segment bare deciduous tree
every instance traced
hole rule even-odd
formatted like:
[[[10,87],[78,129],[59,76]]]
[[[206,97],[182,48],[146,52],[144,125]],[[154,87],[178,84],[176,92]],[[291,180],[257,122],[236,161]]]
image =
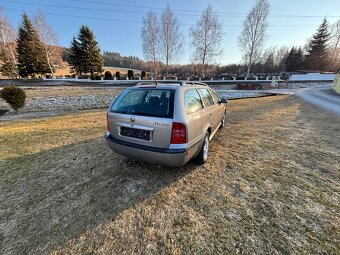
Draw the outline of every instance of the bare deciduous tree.
[[[51,74],[54,75],[54,64],[58,63],[61,57],[59,48],[55,45],[57,45],[57,36],[55,32],[52,27],[47,24],[45,17],[42,11],[38,10],[37,14],[36,14],[33,22],[34,26],[38,32],[41,40],[43,42],[45,51],[46,58]]]
[[[163,12],[161,18],[160,31],[159,44],[160,54],[166,65],[166,74],[168,75],[169,68],[169,64],[180,54],[183,44],[183,38],[180,29],[179,21],[178,20],[171,9],[168,4]]]
[[[334,69],[336,70],[340,69],[340,19],[339,19],[332,25],[331,30],[331,42],[330,46],[331,52],[331,61],[330,61]]]
[[[142,42],[143,52],[145,57],[147,61],[151,61],[153,66],[153,71],[156,76],[157,76],[158,72],[158,56],[159,58],[158,50],[159,28],[157,17],[151,10],[143,20],[142,35]]]
[[[282,46],[278,48],[275,55],[275,63],[277,67],[277,72],[281,72],[285,70],[285,64],[290,51],[289,47],[285,46]]]
[[[4,10],[1,7],[0,12],[0,42],[2,50],[8,59],[10,59],[14,66],[15,64],[16,66],[16,33],[15,31],[9,22],[8,19],[5,14]]]
[[[258,62],[264,64],[267,60],[268,58],[272,57],[274,62],[274,58],[276,51],[277,47],[275,46],[269,46],[268,48],[264,49],[261,53],[261,54],[258,58]]]
[[[251,67],[252,64],[257,61],[258,57],[261,55],[261,51],[264,45],[264,43],[267,37],[266,31],[268,24],[267,20],[269,15],[269,4],[267,0],[257,0],[256,4],[251,10],[248,14],[244,23],[244,27],[239,37],[239,43],[240,47],[243,52],[243,56],[247,66],[247,76],[249,76]]]
[[[270,46],[265,49],[262,50],[261,53],[256,62],[253,62],[252,70],[257,73],[276,74],[280,73],[280,72],[284,71],[285,67],[286,60],[289,54],[289,48],[286,46],[276,47],[278,46]]]
[[[202,66],[202,75],[206,74],[205,73],[205,65],[212,61],[216,56],[220,56],[222,52],[220,46],[222,39],[222,27],[217,15],[213,11],[212,7],[209,5],[207,9],[203,13],[197,23],[191,27],[190,33],[191,37],[191,43],[194,48],[193,59],[195,62],[199,62]]]
[[[284,45],[285,46],[282,46],[276,49],[275,59],[275,63],[278,65],[283,62],[284,62],[284,61],[287,57],[289,53],[289,47]]]

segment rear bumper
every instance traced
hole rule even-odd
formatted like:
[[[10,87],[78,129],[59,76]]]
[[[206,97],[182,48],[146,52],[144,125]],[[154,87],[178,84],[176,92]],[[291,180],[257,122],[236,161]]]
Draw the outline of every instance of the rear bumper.
[[[109,148],[119,154],[129,157],[137,159],[143,161],[158,165],[167,166],[177,167],[182,166],[188,161],[185,148],[175,149],[168,149],[146,146],[123,141],[113,138],[110,132],[105,132],[105,138]]]

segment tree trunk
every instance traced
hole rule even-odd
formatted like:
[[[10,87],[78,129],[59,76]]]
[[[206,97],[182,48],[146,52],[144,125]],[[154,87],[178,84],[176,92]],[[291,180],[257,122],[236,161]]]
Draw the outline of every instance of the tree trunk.
[[[205,77],[205,60],[203,57],[202,66],[202,77]]]
[[[154,74],[157,78],[158,73],[157,72],[157,67],[156,58],[154,58],[153,61],[153,68]]]
[[[247,73],[246,77],[248,78],[250,74],[250,71],[252,63],[252,54],[254,53],[251,53],[250,56],[247,68]]]
[[[248,64],[246,77],[248,78],[250,74],[250,64]]]
[[[206,45],[203,53],[202,66],[202,77],[205,77],[205,68],[207,53],[207,47]]]
[[[334,50],[332,54],[331,61],[331,65],[333,65],[334,58],[337,50],[337,48],[339,44],[340,40],[340,36],[338,36],[337,41],[334,47]],[[337,68],[337,66],[334,67]]]
[[[169,63],[167,59],[166,64],[166,77],[168,77],[168,73],[169,69],[168,71],[169,67]]]
[[[48,52],[46,45],[45,47],[46,59],[51,73],[52,75],[53,76],[54,76],[53,67],[52,68],[51,64]]]

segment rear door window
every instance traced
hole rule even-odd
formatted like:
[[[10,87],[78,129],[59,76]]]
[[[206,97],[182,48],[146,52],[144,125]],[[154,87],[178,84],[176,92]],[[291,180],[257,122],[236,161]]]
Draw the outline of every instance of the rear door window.
[[[220,100],[220,99],[214,90],[209,90],[210,93],[213,98],[214,103],[217,104]]]
[[[200,97],[196,89],[191,89],[184,92],[184,98],[185,108],[187,113],[193,113],[203,108],[202,102]]]
[[[200,91],[202,95],[202,99],[205,106],[207,107],[214,104],[213,98],[211,96],[208,90],[209,89],[199,89],[199,91]]]
[[[174,95],[175,91],[170,89],[131,89],[123,92],[114,102],[110,110],[112,112],[127,114],[147,116],[151,116],[165,118],[173,118],[173,107]]]

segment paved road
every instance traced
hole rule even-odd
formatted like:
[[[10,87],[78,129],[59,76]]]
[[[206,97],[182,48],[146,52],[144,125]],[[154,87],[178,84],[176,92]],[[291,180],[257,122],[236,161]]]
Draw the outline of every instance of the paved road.
[[[340,116],[340,95],[338,95],[331,89],[333,88],[326,86],[328,87],[324,87],[320,88],[320,87],[305,89],[300,90],[295,93],[296,96],[308,102],[330,111],[334,112]]]

